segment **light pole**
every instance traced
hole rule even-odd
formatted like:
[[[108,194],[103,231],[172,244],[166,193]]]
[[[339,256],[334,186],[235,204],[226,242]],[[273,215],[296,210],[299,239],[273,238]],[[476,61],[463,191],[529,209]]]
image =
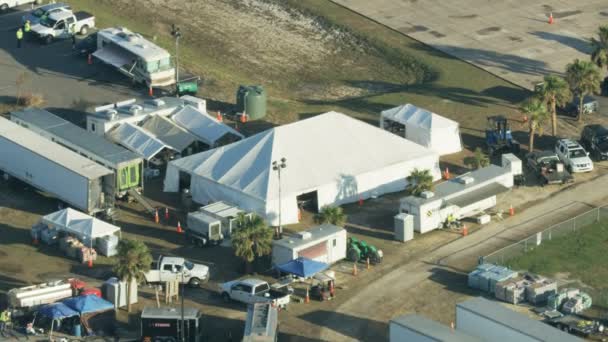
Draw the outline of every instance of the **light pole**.
[[[172,28],[171,35],[176,38],[175,39],[175,72],[176,92],[176,96],[179,96],[179,40],[181,37],[181,32],[179,28],[174,25],[176,24],[172,24]]]
[[[282,232],[282,228],[281,215],[282,211],[281,190],[281,169],[283,169],[287,167],[286,160],[286,158],[281,158],[280,161],[273,161],[272,164],[272,169],[278,172],[278,179],[279,201],[279,224],[277,233],[277,237],[281,237]]]
[[[185,342],[185,332],[184,311],[184,298],[185,294],[184,277],[184,267],[186,266],[182,266],[181,273],[181,292],[182,290],[181,297],[181,333],[180,340],[181,342]]]

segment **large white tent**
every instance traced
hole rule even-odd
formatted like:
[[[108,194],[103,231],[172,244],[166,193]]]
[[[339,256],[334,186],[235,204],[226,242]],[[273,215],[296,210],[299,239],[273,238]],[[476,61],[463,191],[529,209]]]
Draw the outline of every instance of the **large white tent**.
[[[190,189],[194,200],[200,203],[222,200],[236,204],[243,209],[255,212],[263,216],[273,225],[277,225],[280,202],[283,224],[298,222],[297,196],[304,194],[313,194],[318,206],[355,202],[359,199],[403,190],[406,185],[406,177],[414,168],[431,170],[435,180],[440,177],[438,155],[430,150],[378,128],[336,112],[330,112],[312,118],[268,130],[235,143],[169,162],[164,186],[165,191],[178,192],[180,171],[191,175]],[[279,183],[278,173],[272,169],[271,163],[282,158],[287,158],[287,167],[281,170],[281,198],[279,203]]]
[[[70,208],[66,208],[42,217],[41,222],[50,227],[73,234],[82,239],[94,239],[115,234],[116,232],[120,232],[120,228],[95,218],[76,210]]]
[[[382,111],[380,117],[380,127],[384,129],[390,129],[394,123],[403,126],[404,130],[403,134],[405,138],[433,150],[441,156],[454,153],[460,152],[462,148],[461,140],[458,123],[437,114],[410,104],[406,104],[388,110]]]

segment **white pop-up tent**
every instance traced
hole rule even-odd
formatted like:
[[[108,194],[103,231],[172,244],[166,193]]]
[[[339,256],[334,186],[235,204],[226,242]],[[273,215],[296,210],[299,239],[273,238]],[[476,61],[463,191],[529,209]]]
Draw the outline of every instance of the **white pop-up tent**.
[[[122,123],[107,133],[107,136],[113,141],[138,154],[148,161],[153,158],[164,149],[170,149],[177,153],[178,151],[174,148],[157,139],[154,135],[131,123]]]
[[[237,205],[242,209],[263,215],[272,225],[277,225],[280,206],[283,225],[298,222],[298,200],[309,199],[319,208],[325,205],[349,203],[381,194],[405,190],[406,178],[414,168],[429,169],[436,180],[440,177],[437,153],[378,128],[336,112],[330,112],[312,118],[268,130],[235,143],[173,161],[168,164],[164,187],[165,191],[179,191],[180,173],[190,174],[190,192],[196,202],[203,203],[223,200]],[[287,167],[281,170],[281,197],[279,201],[279,181],[278,172],[273,170],[271,162],[286,158]]]
[[[67,208],[42,217],[41,222],[52,228],[75,235],[81,239],[93,239],[108,236],[120,232],[120,228],[111,224],[105,222],[73,209]]]
[[[406,104],[397,107],[382,111],[380,117],[380,127],[404,136],[407,139],[431,149],[439,154],[440,156],[459,152],[462,150],[462,146],[458,123],[437,114],[415,106],[411,104]]]
[[[212,147],[215,147],[219,140],[228,135],[235,141],[244,138],[242,134],[211,116],[205,111],[200,110],[188,105],[182,108],[182,109],[172,116],[172,118],[177,124],[186,129],[206,144]]]

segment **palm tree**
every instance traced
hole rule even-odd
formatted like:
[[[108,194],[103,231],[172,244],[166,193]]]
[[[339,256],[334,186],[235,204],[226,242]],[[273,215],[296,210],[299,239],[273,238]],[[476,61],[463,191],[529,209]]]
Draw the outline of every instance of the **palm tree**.
[[[592,53],[591,54],[591,61],[596,64],[599,68],[608,67],[608,26],[600,26],[598,32],[598,39],[594,38],[591,38]]]
[[[477,169],[488,166],[490,163],[489,157],[483,152],[481,148],[477,147],[474,152],[473,156],[469,156],[464,158],[464,164],[472,168]]]
[[[347,220],[347,215],[344,213],[342,208],[338,206],[324,206],[316,216],[315,214],[315,221],[320,224],[328,223],[333,225],[340,226],[344,226]]]
[[[409,176],[405,177],[408,183],[406,189],[410,194],[415,196],[419,196],[422,192],[427,191],[432,189],[433,181],[433,177],[430,170],[422,170],[414,169]]]
[[[548,75],[544,77],[544,81],[540,87],[536,89],[538,98],[547,105],[547,110],[551,113],[552,127],[552,135],[557,136],[557,122],[556,107],[558,106],[562,107],[568,104],[572,99],[572,94],[566,80],[556,75]]]
[[[585,97],[590,94],[600,92],[600,82],[601,84],[599,69],[592,62],[586,61],[581,61],[577,59],[572,63],[568,64],[566,68],[566,79],[573,93],[578,97],[579,103],[579,107],[578,120],[581,121],[584,110],[583,105]]]
[[[272,245],[273,231],[268,227],[263,219],[259,215],[254,215],[250,218],[240,213],[237,219],[237,230],[232,232],[232,244],[235,251],[235,255],[241,258],[245,261],[247,273],[250,273],[251,264],[256,258],[270,254],[272,250]]]
[[[531,98],[521,107],[521,111],[529,117],[529,152],[532,152],[534,149],[534,137],[537,132],[542,135],[542,128],[545,123],[549,117],[549,113],[546,108],[545,104],[536,98]]]
[[[131,296],[131,285],[134,280],[138,283],[140,283],[145,280],[144,274],[150,270],[152,261],[152,257],[148,248],[142,241],[123,239],[119,241],[117,248],[117,259],[113,269],[119,278],[127,283],[127,309],[129,313],[131,310],[131,304],[130,300]]]

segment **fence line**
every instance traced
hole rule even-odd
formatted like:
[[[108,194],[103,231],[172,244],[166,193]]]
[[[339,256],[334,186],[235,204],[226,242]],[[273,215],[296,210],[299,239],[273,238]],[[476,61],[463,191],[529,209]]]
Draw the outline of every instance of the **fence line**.
[[[608,207],[597,207],[560,223],[555,224],[544,230],[529,236],[519,241],[498,250],[492,253],[480,258],[480,263],[491,263],[505,266],[505,262],[515,257],[520,256],[532,250],[541,245],[543,241],[549,241],[553,239],[573,233],[584,227],[608,218]]]

